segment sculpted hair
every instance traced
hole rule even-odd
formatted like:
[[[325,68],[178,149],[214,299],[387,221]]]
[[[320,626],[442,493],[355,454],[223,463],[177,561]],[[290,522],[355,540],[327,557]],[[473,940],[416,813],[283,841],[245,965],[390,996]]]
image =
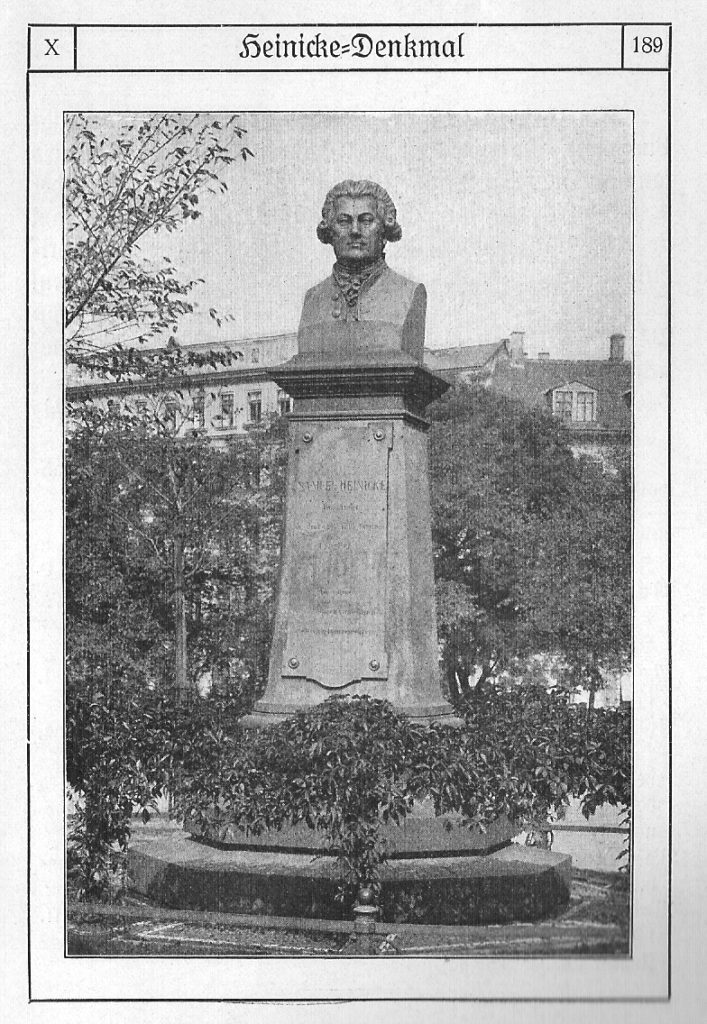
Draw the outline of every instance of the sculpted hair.
[[[364,196],[370,196],[376,200],[378,214],[384,224],[384,237],[386,241],[396,242],[402,237],[402,230],[397,221],[397,211],[387,191],[374,182],[366,180],[346,180],[339,183],[329,190],[322,209],[322,219],[317,227],[317,235],[322,243],[331,244],[331,238],[330,227],[333,220],[336,200],[341,197],[360,198]]]

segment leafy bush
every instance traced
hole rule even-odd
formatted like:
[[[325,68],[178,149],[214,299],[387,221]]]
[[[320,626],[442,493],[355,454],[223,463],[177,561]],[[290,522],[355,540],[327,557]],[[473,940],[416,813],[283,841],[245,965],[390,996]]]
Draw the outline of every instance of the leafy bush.
[[[590,713],[583,707],[569,705],[567,695],[517,687],[487,689],[481,701],[468,704],[463,728],[415,723],[396,713],[389,703],[366,697],[335,697],[274,727],[226,742],[219,750],[218,762],[184,775],[177,801],[179,812],[207,830],[229,821],[250,835],[303,822],[324,834],[327,847],[339,857],[344,887],[351,893],[360,883],[376,884],[386,852],[380,825],[402,822],[417,800],[431,797],[436,815],[460,811],[467,826],[484,828],[504,813],[521,828],[579,797],[587,817],[601,803],[630,804],[630,723],[627,712],[604,709]]]
[[[67,716],[67,782],[83,796],[71,834],[71,866],[80,896],[99,899],[108,890],[112,870],[128,847],[133,812],[141,809],[147,816],[158,795],[170,790],[174,814],[214,833],[221,824],[229,823],[252,835],[302,822],[320,833],[341,866],[342,896],[351,897],[360,883],[376,884],[387,853],[380,826],[403,821],[417,800],[430,798],[436,814],[460,812],[466,826],[484,828],[504,813],[522,829],[578,797],[587,817],[603,802],[630,807],[630,713],[623,709],[589,709],[570,705],[566,695],[529,687],[487,688],[479,699],[465,704],[463,727],[411,722],[388,703],[368,697],[334,697],[279,724],[259,731],[241,729],[238,721],[250,704],[250,694],[235,694],[225,698],[194,698],[187,703],[131,684],[123,677],[108,684],[70,688]]]
[[[400,822],[411,808],[414,795],[406,781],[406,769],[425,730],[397,714],[389,703],[365,697],[334,698],[281,723],[231,742],[229,749],[221,750],[220,763],[185,777],[178,801],[180,812],[206,829],[220,820],[231,821],[251,835],[301,822],[324,833],[328,846],[339,855],[346,878],[353,883],[376,878],[384,853],[379,834],[380,822]]]
[[[202,770],[215,759],[219,738],[225,729],[233,735],[239,718],[252,705],[252,694],[239,692],[212,699],[192,695],[185,701],[174,691],[161,692],[149,689],[141,678],[124,674],[96,671],[93,677],[75,672],[67,673],[66,742],[66,781],[78,798],[69,833],[69,875],[80,898],[99,899],[106,895],[118,867],[122,864],[129,843],[133,813],[141,810],[146,821],[158,798],[175,787],[182,772]]]

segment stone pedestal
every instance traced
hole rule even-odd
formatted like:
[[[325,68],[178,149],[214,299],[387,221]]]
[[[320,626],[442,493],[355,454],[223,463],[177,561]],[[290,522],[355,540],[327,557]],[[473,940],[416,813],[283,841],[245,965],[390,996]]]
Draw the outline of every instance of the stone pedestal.
[[[173,824],[133,822],[127,872],[131,888],[159,905],[231,913],[340,920],[351,913],[337,896],[343,878],[335,857],[285,848],[220,847],[197,842]],[[569,901],[571,858],[561,854],[510,844],[482,855],[448,853],[434,856],[394,856],[382,867],[379,903],[382,922],[473,925],[536,920],[556,913]]]
[[[254,710],[253,724],[265,724],[317,703],[336,693],[364,694],[388,700],[411,718],[430,719],[453,715],[439,684],[427,452],[425,407],[448,388],[448,384],[401,351],[371,350],[326,358],[320,353],[302,353],[272,373],[274,380],[295,399],[295,412],[290,415],[285,528],[268,686]]]

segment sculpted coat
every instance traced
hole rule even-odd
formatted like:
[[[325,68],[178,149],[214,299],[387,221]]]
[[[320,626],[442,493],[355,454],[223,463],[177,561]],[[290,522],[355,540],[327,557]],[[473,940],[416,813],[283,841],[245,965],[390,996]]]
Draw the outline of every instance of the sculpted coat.
[[[330,355],[373,351],[378,349],[402,351],[422,363],[423,358],[426,300],[425,287],[394,272],[382,260],[382,266],[361,285],[353,302],[348,302],[335,273],[309,290],[305,296],[298,334],[298,352]]]

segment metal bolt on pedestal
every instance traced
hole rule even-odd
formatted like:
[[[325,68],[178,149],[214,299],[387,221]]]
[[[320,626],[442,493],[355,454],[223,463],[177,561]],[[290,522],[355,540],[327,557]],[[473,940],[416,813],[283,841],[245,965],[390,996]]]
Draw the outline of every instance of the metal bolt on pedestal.
[[[293,657],[288,660],[288,665],[291,669],[295,669],[299,667],[299,660],[295,657]]]

